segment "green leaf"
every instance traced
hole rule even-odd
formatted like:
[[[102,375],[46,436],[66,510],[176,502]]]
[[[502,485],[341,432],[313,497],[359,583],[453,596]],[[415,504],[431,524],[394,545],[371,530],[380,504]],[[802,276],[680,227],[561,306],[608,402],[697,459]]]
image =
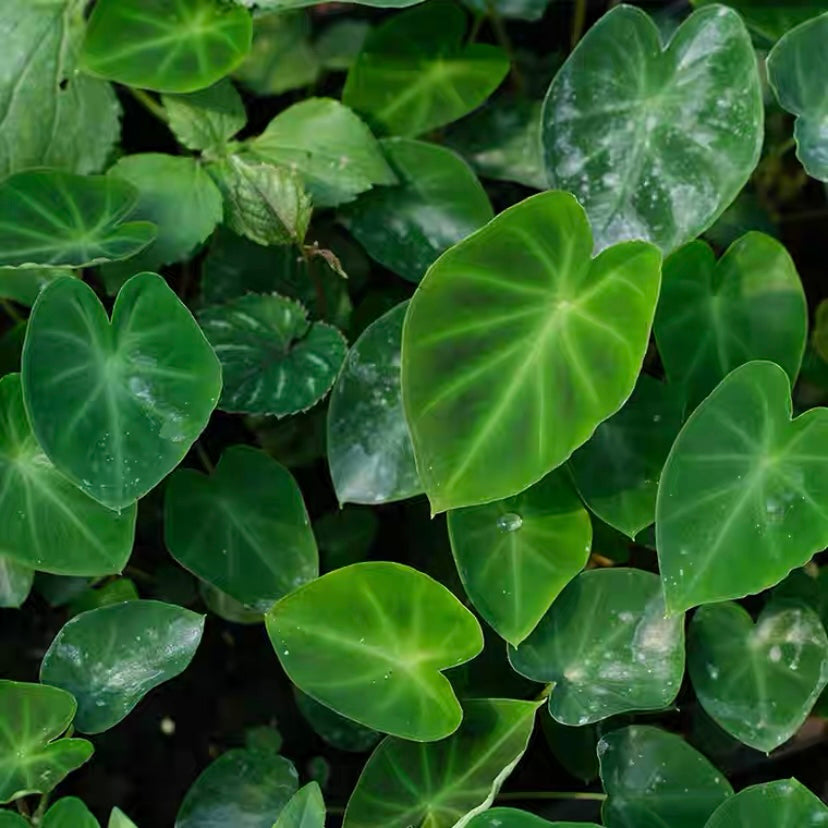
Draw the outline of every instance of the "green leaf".
[[[285,109],[270,122],[262,134],[246,143],[244,157],[260,162],[287,167],[300,175],[315,205],[321,207],[335,206],[352,200],[360,193],[377,184],[393,184],[396,180],[376,140],[362,120],[347,107],[330,98],[309,98]]]
[[[388,133],[413,137],[458,119],[481,105],[500,84],[509,70],[509,59],[501,49],[487,44],[466,43],[467,16],[461,8],[443,0],[438,0],[392,16],[368,35],[362,51],[348,74],[343,94],[343,102],[363,114],[380,129]]]
[[[302,788],[294,795],[281,812],[273,828],[324,828],[325,816],[325,805],[319,785],[315,782],[311,782]]]
[[[130,279],[118,293],[110,322],[102,305],[88,285],[74,279],[61,279],[51,284],[40,295],[32,311],[24,349],[22,379],[24,398],[35,436],[56,468],[92,497],[113,509],[123,509],[154,487],[180,462],[204,427],[217,402],[221,387],[220,364],[191,314],[159,275],[143,272]]]
[[[4,47],[0,63],[0,110],[3,114],[3,140],[0,144],[0,178],[23,169],[39,166],[57,167],[79,173],[96,172],[103,167],[119,135],[121,108],[109,83],[76,72],[77,53],[84,30],[83,4],[70,0],[55,0],[46,3],[29,0],[5,0],[0,6],[0,31],[4,36]]]
[[[297,173],[289,169],[268,164],[251,164],[234,155],[207,167],[224,196],[224,218],[229,228],[261,245],[301,244],[307,231],[312,211],[311,202]]]
[[[725,0],[725,4],[737,10],[741,15],[750,29],[770,42],[774,42],[792,28],[819,14],[828,10],[828,3],[824,0]],[[719,2],[722,0],[691,0],[691,4],[698,7]]]
[[[58,574],[98,576],[121,572],[132,550],[137,509],[132,505],[118,515],[91,498],[60,473],[43,452],[30,426],[26,413],[19,374],[11,374],[0,379],[0,513],[3,530],[0,553],[20,566]],[[43,368],[49,368],[53,363],[48,360]],[[58,411],[62,421],[64,412]]]
[[[312,524],[323,564],[323,570],[328,571],[367,559],[379,529],[379,521],[373,509],[351,506],[344,506],[319,518]]]
[[[133,581],[128,578],[118,578],[96,588],[91,587],[70,602],[68,612],[70,617],[95,609],[137,599],[140,597]]]
[[[485,505],[451,511],[448,515],[448,526],[454,558],[466,592],[481,616],[508,642],[516,646],[530,634],[566,585],[587,563],[592,535],[589,517],[564,473],[553,472],[517,496]]]
[[[618,718],[613,718],[589,725],[579,726],[571,726],[563,725],[553,719],[547,707],[540,713],[540,723],[546,743],[557,761],[569,774],[588,784],[597,779],[599,771],[596,747],[602,733],[613,729],[618,726]]]
[[[222,79],[211,86],[193,93],[162,96],[162,102],[168,118],[168,123],[177,140],[184,146],[190,149],[215,153],[220,153],[232,137],[246,125],[247,117],[242,99],[229,79]]]
[[[743,187],[759,159],[763,137],[763,105],[756,57],[748,34],[738,14],[723,6],[700,9],[687,18],[664,48],[656,25],[641,9],[623,4],[607,13],[585,35],[554,78],[544,102],[542,136],[550,185],[573,193],[588,211],[598,249],[631,238],[647,239],[667,253],[700,234],[714,222]]]
[[[464,0],[465,5],[479,14],[496,15],[502,18],[530,21],[536,21],[542,18],[551,0]]]
[[[31,308],[42,289],[60,277],[76,275],[73,270],[64,268],[34,267],[17,268],[13,267],[0,267],[0,298],[8,299]]]
[[[185,568],[253,610],[264,612],[277,600],[318,575],[318,558],[315,541],[300,490],[289,471],[263,452],[243,445],[226,448],[210,478],[192,469],[180,469],[172,475],[166,486],[164,524],[165,542],[173,557]]]
[[[619,412],[599,426],[589,441],[572,456],[569,465],[576,487],[590,509],[600,518],[632,539],[654,521],[658,480],[672,444],[682,425],[684,398],[681,388],[660,382],[643,373],[639,378],[632,396]]]
[[[822,505],[828,493],[828,411],[817,407],[791,421],[792,409],[789,379],[780,367],[770,362],[750,362],[731,372],[689,418],[673,446],[660,479],[656,514],[656,543],[667,608],[673,613],[701,604],[738,598],[767,589],[828,545],[828,515]]]
[[[828,681],[828,638],[818,615],[808,607],[783,601],[774,601],[765,607],[754,624],[749,614],[740,606],[730,602],[701,607],[695,614],[690,625],[688,667],[698,699],[705,710],[723,729],[743,743],[768,753],[788,740],[804,722]]]
[[[447,249],[469,235],[492,219],[493,213],[487,194],[465,162],[451,151],[433,144],[404,138],[382,140],[382,146],[400,183],[398,186],[378,188],[364,195],[340,213],[345,225],[373,259],[409,281],[419,282],[430,265]]]
[[[88,72],[120,83],[163,92],[180,93],[190,92],[210,86],[235,68],[250,49],[252,26],[249,12],[216,0],[149,0],[98,0],[89,19],[81,56],[82,68]]]
[[[337,329],[324,323],[307,321],[307,312],[301,304],[275,294],[267,295],[247,295],[222,305],[208,308],[199,313],[199,322],[222,364],[224,387],[219,405],[222,410],[283,416],[307,409],[323,398],[333,384],[347,353],[347,344]]]
[[[409,498],[421,493],[422,489],[416,469],[411,441],[402,406],[399,365],[403,321],[408,302],[398,305],[370,325],[360,336],[349,352],[332,391],[328,409],[327,432],[327,454],[332,480],[339,502],[375,504]]]
[[[314,44],[314,49],[322,65],[327,69],[333,71],[346,71],[353,65],[362,49],[366,38],[372,27],[367,20],[351,19],[346,18],[332,21],[319,35]]]
[[[198,585],[199,594],[209,611],[226,621],[233,623],[247,625],[257,625],[264,623],[264,617],[262,612],[250,610],[240,602],[208,583],[201,581]]]
[[[0,608],[18,608],[24,603],[30,592],[34,577],[34,570],[3,554],[0,558]],[[0,380],[0,395],[4,384]]]
[[[660,355],[670,381],[686,385],[690,405],[695,406],[733,369],[752,359],[768,359],[784,368],[792,382],[796,379],[805,349],[808,317],[805,294],[793,261],[785,248],[774,239],[761,233],[750,232],[733,243],[717,263],[712,248],[702,240],[692,242],[671,255],[664,263],[662,287],[654,328]]]
[[[797,116],[794,129],[797,146],[797,155],[809,175],[828,183],[828,102],[822,80],[828,73],[828,55],[824,46],[828,35],[828,12],[801,24],[783,36],[772,50],[767,59],[769,81],[782,107]]]
[[[100,825],[83,801],[75,797],[65,797],[54,803],[45,814],[42,821],[42,828],[100,828]]]
[[[372,749],[381,738],[381,734],[337,713],[296,688],[294,688],[294,694],[297,705],[302,715],[315,733],[326,742],[338,750],[359,753]]]
[[[110,815],[108,824],[108,828],[137,828],[134,822],[128,817],[119,808],[114,807]]]
[[[174,605],[148,600],[134,600],[85,612],[68,621],[53,640],[42,661],[39,679],[44,683],[65,689],[78,700],[75,728],[84,733],[99,733],[109,729],[125,718],[148,692],[183,672],[190,663],[201,640],[205,617]]]
[[[530,198],[504,211],[485,227],[445,253],[432,265],[411,301],[403,330],[402,371],[403,398],[419,472],[434,512],[500,499],[520,492],[566,460],[572,451],[589,438],[597,425],[620,408],[632,392],[646,349],[660,282],[660,253],[645,242],[625,242],[590,260],[592,239],[585,213],[570,194],[549,191]]]
[[[76,268],[132,256],[152,242],[156,235],[156,226],[146,221],[124,221],[138,200],[138,191],[130,184],[110,176],[81,176],[61,171],[37,169],[17,173],[0,182],[0,264],[14,267],[65,266]]]
[[[57,688],[40,685],[0,680],[0,792],[0,804],[33,793],[47,793],[64,779],[67,774],[84,764],[93,754],[93,745],[84,739],[60,739],[71,723],[77,706],[71,695]]]
[[[305,585],[278,602],[266,616],[268,634],[287,676],[304,692],[339,713],[376,730],[419,741],[439,739],[451,734],[459,726],[463,713],[449,683],[441,671],[472,659],[483,647],[482,633],[476,619],[445,587],[419,571],[395,563],[365,562],[339,569]]]
[[[537,702],[496,699],[481,699],[465,703],[463,724],[453,735],[438,742],[423,744],[392,737],[386,738],[377,748],[368,761],[347,806],[342,828],[408,828],[412,825],[426,825],[430,828],[448,828],[464,826],[473,815],[487,808],[525,751],[532,732]]]
[[[0,828],[30,828],[31,823],[15,812],[7,810],[0,810]]]
[[[732,788],[722,773],[679,736],[648,726],[631,726],[604,734],[598,745],[601,778],[608,796],[603,808],[603,823],[610,828],[700,828],[720,804],[733,794]]]
[[[202,772],[187,792],[177,815],[174,828],[269,828],[297,789],[297,774],[293,765],[285,758],[264,750],[232,749],[223,754]]]
[[[601,828],[594,823],[576,822],[549,822],[528,812],[510,808],[496,807],[487,810],[477,815],[467,824],[467,828]]]
[[[558,722],[568,725],[586,725],[626,711],[659,709],[670,705],[677,695],[684,672],[684,632],[682,615],[667,617],[657,575],[637,569],[609,568],[585,571],[567,586],[528,638],[517,649],[509,648],[510,662],[519,673],[536,681],[553,682],[555,686],[549,698],[549,712]]]
[[[787,779],[751,786],[741,791],[721,805],[706,824],[704,828],[821,828],[828,823],[828,807],[795,779]]]

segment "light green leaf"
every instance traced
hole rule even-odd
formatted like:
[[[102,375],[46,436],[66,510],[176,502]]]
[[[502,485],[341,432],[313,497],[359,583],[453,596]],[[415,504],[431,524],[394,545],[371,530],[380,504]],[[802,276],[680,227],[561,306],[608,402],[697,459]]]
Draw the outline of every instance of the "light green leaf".
[[[345,225],[373,259],[409,281],[419,282],[430,265],[447,249],[468,236],[492,219],[493,213],[487,194],[469,167],[453,152],[437,145],[404,138],[392,138],[380,142],[400,183],[399,186],[376,188],[342,210],[341,217]]]
[[[403,330],[402,367],[403,398],[419,472],[434,512],[501,499],[520,492],[566,460],[572,451],[589,438],[598,424],[620,408],[632,392],[647,345],[659,287],[660,253],[645,242],[625,242],[590,260],[592,239],[585,213],[570,194],[549,191],[530,198],[504,211],[485,227],[445,253],[432,265],[410,303]]]
[[[604,734],[598,745],[601,778],[608,795],[602,810],[603,823],[610,828],[700,828],[720,804],[734,793],[725,776],[703,756],[678,736],[649,726],[631,726]]]
[[[502,50],[489,44],[465,43],[468,16],[461,8],[444,0],[438,0],[392,16],[369,34],[362,51],[348,74],[343,94],[343,102],[364,115],[379,128],[388,133],[413,137],[453,121],[478,108],[500,84],[509,70],[509,59]]]
[[[619,412],[599,426],[589,441],[572,456],[569,465],[576,487],[590,509],[600,518],[632,539],[654,521],[658,480],[673,442],[681,427],[684,407],[684,394],[681,388],[660,382],[642,373],[639,378],[632,396]]]
[[[477,813],[486,809],[493,801],[501,786],[525,752],[533,727],[537,702],[496,699],[481,699],[465,703],[463,724],[454,734],[437,742],[424,744],[389,737],[378,746],[368,761],[347,806],[343,828],[408,828],[413,825],[426,825],[430,828],[462,828]]]
[[[97,172],[102,168],[119,136],[121,108],[109,83],[76,72],[76,57],[84,29],[83,4],[70,0],[55,0],[46,3],[29,0],[5,0],[0,6],[0,36],[4,44],[0,65],[0,110],[2,117],[3,140],[0,144],[0,178],[24,169],[39,166],[57,167],[78,173]]]
[[[164,92],[185,93],[208,87],[233,70],[250,50],[252,26],[249,12],[217,0],[176,0],[172,8],[168,0],[98,0],[89,19],[81,57],[82,68],[89,73],[125,84]]]
[[[273,828],[324,828],[325,816],[325,805],[319,785],[315,782],[311,782],[302,788],[294,795],[281,812]]]
[[[496,807],[487,810],[477,815],[467,824],[467,828],[601,828],[594,823],[576,822],[549,822],[528,812],[510,808]]]
[[[205,309],[198,315],[201,326],[222,364],[224,387],[219,407],[223,410],[283,416],[307,409],[324,397],[336,378],[347,353],[347,344],[337,329],[325,323],[308,321],[307,312],[299,303],[277,295],[256,295],[250,294],[225,304]]]
[[[91,498],[60,473],[45,455],[31,429],[24,405],[19,374],[11,374],[0,379],[0,521],[3,527],[0,554],[20,567],[67,575],[99,576],[120,572],[128,560],[133,545],[136,510],[134,505],[117,514]]]
[[[128,281],[117,295],[111,321],[91,288],[76,279],[60,279],[42,291],[31,314],[23,356],[22,380],[24,399],[36,438],[55,467],[95,499],[115,510],[125,508],[152,488],[179,463],[205,426],[221,390],[220,364],[191,314],[159,275],[142,272]]]
[[[804,722],[828,681],[828,638],[818,615],[809,607],[783,601],[774,601],[765,607],[754,624],[749,614],[740,606],[730,602],[701,607],[694,615],[690,626],[688,666],[696,695],[706,712],[727,732],[743,743],[768,753],[788,740]]]
[[[608,568],[585,571],[567,586],[528,638],[516,649],[509,649],[510,662],[518,672],[535,681],[551,682],[555,685],[549,698],[549,712],[558,722],[568,725],[586,725],[626,711],[659,709],[670,705],[677,695],[684,672],[684,632],[682,615],[667,617],[657,575],[637,569]]]
[[[732,244],[717,263],[711,246],[700,240],[691,242],[667,258],[664,264],[662,287],[654,328],[660,355],[670,380],[686,386],[690,404],[695,406],[733,369],[753,359],[767,359],[783,367],[793,382],[797,376],[805,348],[808,316],[805,294],[793,261],[785,248],[772,237],[756,232],[749,232]]]
[[[42,828],[100,828],[100,825],[83,801],[75,797],[65,797],[55,802],[48,810],[42,819]]]
[[[226,448],[210,478],[192,469],[180,469],[172,475],[166,486],[164,524],[165,542],[173,557],[185,568],[253,610],[264,612],[277,600],[318,575],[318,557],[315,542],[301,493],[290,472],[263,452],[243,445]]]
[[[315,205],[320,207],[335,206],[352,200],[360,193],[377,184],[394,184],[396,179],[374,137],[364,122],[347,107],[330,98],[309,98],[285,109],[270,122],[262,134],[246,143],[244,155],[255,161],[286,167],[300,175]]]
[[[751,786],[741,791],[721,805],[706,824],[704,828],[824,828],[828,823],[828,807],[795,779],[787,779]]]
[[[823,505],[828,497],[828,411],[816,407],[793,420],[789,379],[780,367],[770,362],[750,362],[731,372],[689,418],[673,446],[661,476],[656,512],[656,543],[667,608],[673,613],[701,604],[738,598],[767,589],[828,545],[828,514]]]
[[[20,563],[4,554],[0,558],[0,608],[18,608],[24,603],[30,592],[34,577],[34,570]],[[3,381],[0,381],[0,395],[2,395]]]
[[[794,129],[798,156],[809,175],[828,183],[828,98],[823,80],[828,73],[828,51],[825,46],[828,35],[828,13],[807,21],[793,29],[781,38],[767,58],[767,65],[769,81],[782,107],[797,116]]]
[[[289,678],[304,692],[339,713],[376,730],[419,741],[439,740],[459,727],[463,712],[443,671],[469,660],[482,651],[482,634],[476,619],[445,587],[419,571],[395,563],[365,562],[338,569],[306,585],[279,601],[266,616],[268,634],[279,659]]]
[[[115,807],[111,812],[108,824],[108,828],[137,828],[134,822],[125,815],[119,808]]]
[[[19,268],[15,267],[0,267],[0,298],[8,299],[31,308],[42,289],[55,280],[62,277],[75,275],[75,271],[66,268],[32,267]]]
[[[0,680],[0,776],[0,804],[33,793],[47,793],[64,779],[67,774],[84,764],[93,754],[93,745],[84,739],[60,739],[71,723],[77,706],[71,695],[57,688],[40,685]]]
[[[828,10],[828,2],[824,0],[724,0],[725,4],[739,12],[750,29],[768,41],[774,42],[792,28]],[[691,0],[691,4],[698,7],[720,2],[722,0]]]
[[[302,715],[315,733],[326,742],[339,750],[358,753],[364,752],[373,748],[383,735],[337,713],[296,688],[294,688],[294,694],[297,705]]]
[[[516,646],[530,634],[566,585],[587,563],[592,535],[589,517],[564,473],[559,471],[548,475],[539,482],[517,496],[485,505],[450,511],[448,515],[448,526],[454,558],[466,592],[481,616],[507,641]]]
[[[76,268],[132,256],[147,246],[156,236],[156,225],[143,221],[125,221],[138,200],[138,191],[129,183],[109,176],[81,176],[61,171],[37,169],[17,173],[0,182],[0,264],[14,267],[63,266]]]
[[[370,325],[351,348],[331,394],[327,423],[327,455],[333,484],[340,503],[383,503],[412,497],[423,492],[416,469],[410,436],[403,411],[400,382],[400,352],[403,321],[407,306],[406,302],[398,305]]]
[[[738,14],[722,5],[698,10],[685,20],[667,45],[662,46],[658,29],[644,11],[624,4],[611,10],[589,30],[552,81],[544,104],[542,134],[550,186],[571,191],[587,210],[598,250],[628,238],[646,239],[658,245],[666,254],[710,227],[743,187],[759,159],[763,138],[763,107],[757,61],[749,36]]]
[[[162,102],[168,118],[169,126],[179,143],[190,149],[220,154],[230,139],[246,125],[247,117],[241,97],[228,79],[222,79],[208,88],[187,94],[163,95]]]

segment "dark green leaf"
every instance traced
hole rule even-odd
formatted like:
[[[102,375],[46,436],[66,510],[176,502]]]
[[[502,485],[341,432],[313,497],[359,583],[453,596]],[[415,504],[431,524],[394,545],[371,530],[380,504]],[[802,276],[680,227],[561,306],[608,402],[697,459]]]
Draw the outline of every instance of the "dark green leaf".
[[[42,828],[100,828],[100,824],[82,801],[74,797],[65,797],[51,805],[42,820]]]
[[[0,810],[0,828],[30,828],[31,823],[15,812],[7,810]]]
[[[720,806],[706,824],[704,828],[823,828],[828,822],[828,807],[795,779],[787,779],[752,786],[741,791]]]
[[[345,506],[324,515],[314,522],[313,529],[317,542],[324,571],[330,571],[346,565],[364,560],[369,557],[369,552],[377,535],[379,524],[375,511],[371,509],[351,506]]]
[[[381,734],[337,713],[296,688],[293,689],[298,708],[307,722],[316,734],[326,742],[339,750],[360,753],[372,749],[381,738]]]
[[[549,822],[528,812],[510,808],[496,807],[480,813],[467,823],[466,828],[600,828],[594,823],[576,822]]]
[[[189,149],[220,153],[231,138],[245,126],[247,119],[243,101],[229,79],[224,79],[207,88],[187,94],[163,95],[162,100],[170,128],[180,143]]]
[[[9,299],[29,307],[33,305],[41,290],[53,281],[64,276],[75,276],[74,270],[64,268],[34,267],[17,268],[13,267],[0,267],[0,298]]]
[[[334,71],[344,71],[349,69],[354,63],[362,49],[366,38],[371,29],[370,23],[364,20],[344,18],[333,22],[322,31],[315,42],[314,49],[320,61],[325,68]]]
[[[208,583],[199,581],[198,587],[199,593],[204,603],[210,611],[224,620],[233,623],[247,625],[263,624],[264,620],[263,613],[249,609],[235,599]]]
[[[95,609],[137,599],[139,598],[137,588],[132,580],[122,577],[108,582],[97,588],[90,588],[70,602],[68,612],[70,617]]]
[[[496,15],[503,18],[530,21],[541,20],[551,0],[464,0],[465,4],[479,14]]]
[[[828,2],[824,0],[724,0],[725,4],[735,9],[741,14],[749,28],[770,42],[774,42],[792,28],[821,13],[828,11]],[[692,4],[698,7],[721,2],[721,0],[691,0]]]
[[[273,828],[324,828],[325,816],[325,805],[319,785],[314,781],[303,787],[294,795],[281,812]]]

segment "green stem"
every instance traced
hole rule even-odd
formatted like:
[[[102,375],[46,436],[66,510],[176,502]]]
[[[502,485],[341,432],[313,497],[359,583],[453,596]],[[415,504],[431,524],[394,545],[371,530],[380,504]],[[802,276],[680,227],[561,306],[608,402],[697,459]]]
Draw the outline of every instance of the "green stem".
[[[36,809],[31,818],[32,823],[36,826],[40,825],[50,800],[50,796],[48,792],[41,796]]]
[[[142,90],[129,86],[127,88],[134,98],[152,114],[157,118],[165,123],[168,123],[168,117],[164,108],[151,96]]]
[[[607,799],[607,794],[603,793],[583,792],[561,792],[539,791],[527,791],[525,792],[511,792],[499,794],[496,801],[548,800],[574,800],[603,801]]]
[[[509,59],[511,75],[517,91],[521,94],[524,94],[526,89],[526,81],[519,69],[517,63],[514,47],[505,25],[503,19],[494,4],[494,0],[486,0],[487,14],[490,21],[497,40]]]
[[[206,451],[200,441],[196,441],[195,446],[196,452],[203,466],[209,475],[213,473],[215,467]]]
[[[468,36],[467,43],[469,45],[475,42],[478,36],[483,23],[486,18],[485,14],[477,12],[474,17],[473,23]]]
[[[24,799],[20,798],[14,801],[18,811],[25,819],[30,819],[31,815],[28,805]]]
[[[2,299],[0,302],[0,306],[12,319],[15,323],[20,323],[25,321],[24,317],[19,313],[9,301]]]
[[[784,142],[773,149],[770,153],[771,156],[778,158],[783,156],[796,147],[796,139],[792,136]]]
[[[535,697],[535,701],[542,701],[546,699],[550,696],[554,686],[554,684],[550,682],[551,683],[546,684],[540,693]]]
[[[573,50],[582,37],[586,21],[587,5],[586,0],[575,0],[571,38],[571,47]]]

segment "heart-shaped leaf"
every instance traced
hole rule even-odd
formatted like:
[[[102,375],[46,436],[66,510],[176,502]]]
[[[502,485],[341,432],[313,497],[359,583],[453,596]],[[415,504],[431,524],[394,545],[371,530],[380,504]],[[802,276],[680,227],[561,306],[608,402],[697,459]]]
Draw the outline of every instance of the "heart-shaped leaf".
[[[769,80],[782,107],[797,116],[794,131],[797,144],[797,154],[806,170],[812,177],[828,182],[828,100],[826,100],[824,78],[828,73],[828,56],[825,44],[828,37],[828,12],[801,24],[783,36],[769,54],[767,64]]]
[[[602,810],[603,822],[609,828],[655,828],[662,825],[671,828],[700,828],[721,803],[733,795],[733,789],[722,773],[679,736],[648,726],[631,726],[604,734],[598,745],[601,778],[608,796]]]
[[[737,10],[751,30],[769,42],[774,42],[792,28],[821,13],[828,11],[828,2],[824,0],[725,0],[725,4]],[[720,0],[691,0],[692,5],[698,7],[720,2]]]
[[[632,396],[619,412],[599,426],[590,440],[572,456],[569,465],[577,489],[591,510],[604,521],[633,539],[641,530],[654,522],[658,480],[672,444],[682,424],[684,405],[682,389],[660,382],[642,373],[639,378]]]
[[[477,108],[501,83],[509,69],[509,59],[501,49],[487,44],[474,43],[466,44],[467,15],[458,5],[440,0],[392,16],[369,34],[362,50],[348,74],[343,94],[344,103],[362,113],[379,128],[388,133],[413,137],[455,120]]]
[[[314,732],[326,742],[339,750],[358,753],[364,752],[373,748],[383,735],[339,714],[294,687],[294,696],[300,712]]]
[[[178,464],[205,426],[221,390],[221,367],[191,314],[160,276],[145,272],[130,279],[119,292],[110,321],[94,292],[81,281],[67,278],[54,282],[41,292],[30,317],[23,357],[22,383],[25,403],[36,438],[56,468],[95,499],[113,509],[124,509],[152,488]]]
[[[20,172],[5,179],[0,185],[0,265],[22,267],[49,265],[77,268],[132,256],[147,246],[156,236],[156,225],[143,221],[124,221],[137,202],[139,192],[129,183],[110,176],[82,176],[62,171],[37,169]]]
[[[564,473],[558,470],[548,475],[539,482],[517,496],[489,504],[451,511],[448,515],[448,526],[454,558],[466,592],[479,613],[508,642],[516,646],[529,635],[566,585],[587,563],[592,535],[589,517]]]
[[[34,577],[34,570],[5,555],[0,555],[0,608],[16,608],[21,606],[25,601],[31,589]],[[0,381],[0,390],[3,385]]]
[[[544,104],[542,137],[550,185],[573,193],[588,211],[598,250],[630,238],[644,238],[668,252],[691,240],[711,225],[742,189],[759,158],[763,140],[763,104],[757,61],[751,40],[738,13],[721,5],[698,10],[685,20],[664,48],[657,27],[644,11],[625,4],[611,10],[589,30],[552,81]]]
[[[247,446],[239,445],[225,449],[213,475],[207,477],[192,469],[180,469],[173,474],[166,485],[164,525],[165,542],[174,558],[193,573],[255,611],[264,612],[280,598],[318,575],[318,557],[315,542],[300,490],[290,472],[266,454]]]
[[[325,323],[308,321],[307,312],[301,304],[278,295],[258,295],[248,294],[225,304],[206,309],[199,314],[199,322],[221,363],[224,386],[219,406],[222,410],[283,416],[307,409],[320,400],[332,386],[347,354],[347,344],[337,329]]]
[[[179,93],[190,92],[210,86],[235,68],[250,49],[252,33],[250,12],[218,0],[176,0],[172,8],[169,0],[98,0],[89,19],[81,57],[84,71],[124,84],[165,92]]]
[[[482,633],[476,619],[445,587],[419,571],[395,563],[365,562],[338,569],[306,585],[279,601],[266,616],[267,631],[279,659],[289,678],[304,692],[343,715],[376,730],[418,741],[441,739],[457,729],[463,714],[447,678],[439,672],[472,659],[483,647]]]
[[[487,810],[475,816],[466,824],[466,828],[601,828],[594,823],[578,822],[550,822],[531,813],[516,809],[501,807],[496,807]]]
[[[332,480],[340,503],[382,503],[413,497],[423,491],[416,469],[410,437],[403,410],[400,381],[400,353],[403,321],[408,302],[398,305],[366,328],[349,352],[330,397],[327,424],[327,454]]]
[[[325,807],[323,797],[319,786],[316,782],[312,782],[297,791],[283,809],[273,828],[324,828],[325,816]]]
[[[645,353],[659,288],[661,256],[651,244],[629,241],[591,259],[592,239],[585,212],[570,194],[550,191],[530,198],[504,211],[485,227],[441,256],[429,270],[410,303],[403,331],[402,366],[403,397],[419,472],[434,512],[510,497],[528,487],[561,463],[591,435],[597,425],[620,408],[632,392]]]
[[[487,808],[525,751],[533,728],[537,702],[496,699],[481,699],[465,703],[463,724],[453,735],[437,742],[421,744],[389,736],[379,745],[368,761],[347,806],[343,828],[408,828],[412,825],[427,825],[431,828],[462,828],[474,814]]]
[[[737,598],[767,589],[828,545],[828,515],[822,505],[828,495],[828,411],[814,408],[793,420],[789,378],[779,366],[768,362],[750,362],[731,372],[689,418],[673,446],[660,479],[656,513],[656,544],[667,606],[674,613],[696,605]]]
[[[740,741],[764,752],[769,752],[788,740],[802,725],[828,681],[828,638],[818,615],[809,607],[775,600],[766,606],[754,624],[749,614],[740,606],[730,602],[701,607],[695,614],[690,625],[688,667],[697,697],[707,713],[725,730]]]
[[[143,697],[154,688],[180,674],[189,664],[200,642],[204,625],[204,616],[170,604],[147,600],[134,600],[82,613],[65,624],[50,645],[41,664],[40,679],[43,683],[64,689],[74,696],[79,704],[74,724],[80,732],[99,733],[109,729],[126,717]]]
[[[787,371],[792,383],[796,378],[806,345],[808,313],[805,296],[795,265],[784,247],[772,237],[756,232],[750,232],[733,243],[717,263],[711,246],[700,240],[692,242],[668,257],[664,263],[662,286],[654,327],[659,353],[670,381],[686,386],[689,403],[694,407],[733,369],[750,360],[765,359],[775,362]]]
[[[51,790],[69,773],[84,764],[93,754],[93,745],[84,739],[60,739],[71,723],[76,709],[76,702],[69,693],[54,687],[0,680],[0,805],[31,793],[45,793]]]
[[[533,680],[555,683],[549,699],[549,712],[560,724],[585,725],[625,711],[659,709],[672,703],[678,692],[684,672],[684,633],[682,616],[665,617],[665,608],[657,576],[639,569],[609,568],[585,571],[567,586],[528,638],[517,649],[509,648],[509,659],[515,670]]]
[[[409,281],[419,282],[430,265],[447,249],[490,221],[494,215],[487,194],[476,177],[463,160],[446,148],[424,142],[403,138],[383,139],[382,146],[400,183],[398,186],[377,188],[361,197],[341,213],[344,223],[373,259]]]
[[[83,801],[75,797],[65,797],[52,804],[43,817],[42,828],[100,828],[100,825]]]
[[[41,449],[31,429],[24,405],[19,374],[11,374],[0,379],[0,523],[3,527],[0,552],[20,565],[56,574],[98,576],[121,572],[132,550],[137,509],[132,505],[117,514],[88,496],[57,470]]]
[[[230,80],[226,78],[209,87],[192,93],[175,95],[163,95],[162,100],[170,128],[183,146],[195,150],[220,153],[229,140],[245,126],[247,119],[243,101]]]
[[[714,813],[704,828],[823,828],[828,822],[828,807],[818,798],[795,779],[775,781],[748,787],[726,801]]]

